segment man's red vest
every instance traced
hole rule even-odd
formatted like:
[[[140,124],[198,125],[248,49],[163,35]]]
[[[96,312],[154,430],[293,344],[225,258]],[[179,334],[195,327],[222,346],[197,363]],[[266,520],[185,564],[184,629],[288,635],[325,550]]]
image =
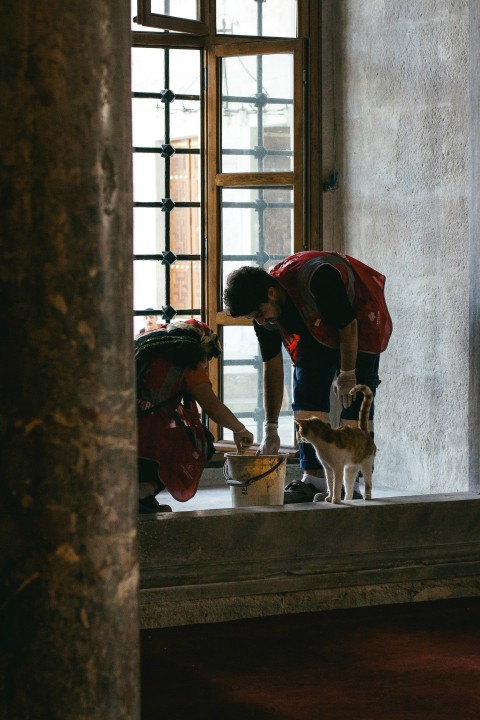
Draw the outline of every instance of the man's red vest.
[[[286,258],[271,269],[270,274],[280,283],[294,303],[312,336],[320,343],[334,349],[339,347],[338,330],[328,325],[320,315],[313,295],[310,290],[310,282],[314,273],[320,266],[327,264],[333,267],[339,272],[350,302],[355,312],[358,325],[358,350],[367,353],[381,353],[386,349],[392,330],[392,323],[384,295],[385,276],[354,258],[334,252],[320,251],[303,251]],[[294,362],[299,337],[288,333],[280,327],[283,342]]]

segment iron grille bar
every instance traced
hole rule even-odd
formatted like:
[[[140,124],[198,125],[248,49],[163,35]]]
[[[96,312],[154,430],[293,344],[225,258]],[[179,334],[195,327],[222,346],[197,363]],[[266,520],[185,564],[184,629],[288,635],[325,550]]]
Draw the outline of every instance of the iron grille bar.
[[[225,155],[256,156],[258,152],[254,149],[224,148],[221,153]],[[265,148],[265,156],[293,157],[293,150],[276,150]],[[135,146],[133,148],[133,152],[142,153],[153,153],[160,154],[163,152],[163,148],[149,147],[147,146],[143,147]],[[200,155],[200,148],[176,148],[172,146],[175,150],[175,154],[196,155]]]
[[[132,92],[132,98],[142,98],[157,99],[162,100],[164,97],[162,93],[137,92]],[[200,99],[198,95],[175,94],[175,100],[188,100],[199,101]]]
[[[254,359],[253,360],[249,359],[227,360],[223,359],[223,366],[256,366],[261,367],[262,363],[261,359],[258,360]]]
[[[222,202],[222,208],[252,208],[256,209],[256,202],[246,202],[240,203],[228,202]],[[268,202],[266,205],[266,209],[288,208],[293,209],[293,203]]]
[[[176,310],[176,316],[184,316],[197,315],[201,315],[201,308],[193,308],[189,309]],[[146,310],[135,310],[133,313],[134,316],[143,316],[146,314]],[[162,309],[154,309],[153,313],[149,312],[148,314],[161,315],[162,313]]]
[[[170,103],[164,103],[164,109],[165,145],[169,145],[171,141],[170,130]],[[170,307],[171,301],[171,285],[170,264],[165,265],[165,305]],[[170,157],[166,156],[164,164],[164,177],[165,197],[170,198]],[[164,87],[169,89],[170,83],[170,50],[166,49],[164,55]],[[165,252],[169,252],[171,248],[170,243],[171,223],[170,225],[170,212],[165,213]]]
[[[144,153],[163,153],[163,148],[161,147],[157,148],[151,147],[133,147],[133,152]],[[200,155],[200,149],[190,148],[176,148],[173,146],[176,155],[184,154],[186,155],[195,154]]]
[[[254,105],[259,104],[255,96],[238,96],[222,95],[222,103],[231,102],[236,102]],[[293,105],[293,99],[281,98],[274,98],[268,97],[265,104],[288,105]]]
[[[254,255],[223,255],[222,258],[223,261],[242,261],[257,260],[256,254]],[[269,260],[276,260],[278,261],[286,259],[284,254],[278,255],[269,254],[268,257]]]
[[[257,420],[258,430],[257,428],[258,437],[261,437],[262,432],[263,419],[264,415],[263,410],[257,409],[253,411],[236,411],[235,416],[239,418],[251,418],[255,419],[261,416],[261,419]],[[290,411],[279,411],[279,417],[292,416]]]
[[[162,208],[164,205],[164,203],[155,201],[153,202],[142,202],[134,202],[133,205],[135,207],[157,207]],[[190,202],[175,202],[175,208],[181,207],[185,207],[189,208],[196,207],[200,207],[200,203],[196,201]]]
[[[254,149],[250,149],[224,148],[222,150],[222,155],[244,155],[257,156],[258,152]],[[265,147],[265,156],[278,156],[293,157],[293,151],[289,150],[270,150]]]
[[[134,254],[133,256],[134,260],[151,260],[160,261],[164,260],[164,256],[160,254]],[[195,261],[201,261],[201,254],[184,254],[182,255],[176,255],[176,261],[188,261],[190,260]]]

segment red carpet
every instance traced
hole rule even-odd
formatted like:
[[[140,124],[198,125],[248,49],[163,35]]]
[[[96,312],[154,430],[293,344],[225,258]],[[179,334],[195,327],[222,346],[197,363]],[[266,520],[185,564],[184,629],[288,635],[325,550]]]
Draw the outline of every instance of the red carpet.
[[[321,612],[212,624],[141,631],[142,669],[142,720],[268,720],[275,718],[288,720],[480,720],[480,598],[430,602]]]

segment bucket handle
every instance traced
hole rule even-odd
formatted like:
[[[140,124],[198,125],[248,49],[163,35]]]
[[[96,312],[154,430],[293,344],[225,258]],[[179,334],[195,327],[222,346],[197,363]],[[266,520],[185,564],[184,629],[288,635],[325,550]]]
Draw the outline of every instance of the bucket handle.
[[[229,475],[228,470],[228,461],[225,461],[223,469],[223,472],[226,483],[231,486],[240,486],[247,487],[253,483],[267,476],[277,470],[284,461],[286,461],[286,457],[282,457],[274,466],[265,472],[259,475],[249,479],[243,482],[235,480]]]

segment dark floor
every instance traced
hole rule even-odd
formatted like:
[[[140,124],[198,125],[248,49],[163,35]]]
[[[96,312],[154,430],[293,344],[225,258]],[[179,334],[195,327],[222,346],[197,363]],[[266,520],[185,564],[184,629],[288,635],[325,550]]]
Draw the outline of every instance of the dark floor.
[[[142,720],[268,720],[272,718],[287,720],[480,720],[480,597],[346,610],[327,611],[249,620],[142,631]]]

